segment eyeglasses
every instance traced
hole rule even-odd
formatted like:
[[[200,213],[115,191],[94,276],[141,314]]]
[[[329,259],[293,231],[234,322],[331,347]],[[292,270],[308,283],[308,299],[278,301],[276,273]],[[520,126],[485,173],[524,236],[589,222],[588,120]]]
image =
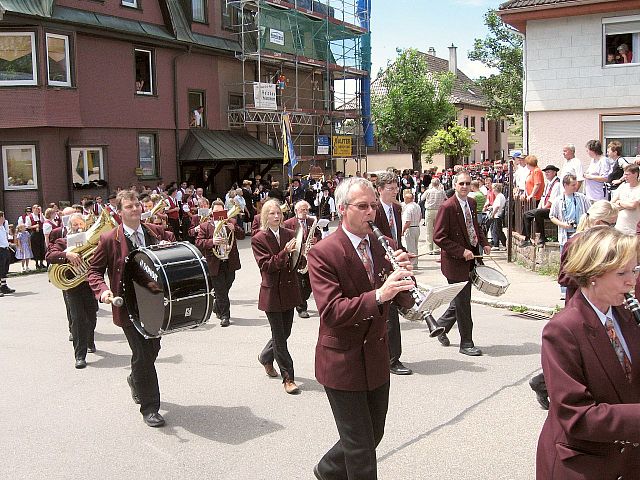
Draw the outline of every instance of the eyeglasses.
[[[386,186],[385,185],[384,190],[391,191],[396,191],[400,188],[396,185],[392,186]]]
[[[470,186],[471,184],[471,182],[458,182],[458,185],[463,186]]]
[[[373,211],[377,209],[379,205],[378,203],[369,203],[363,202],[361,203],[354,204],[350,203],[347,203],[347,205],[355,206],[358,210],[363,211],[367,211],[370,207]]]

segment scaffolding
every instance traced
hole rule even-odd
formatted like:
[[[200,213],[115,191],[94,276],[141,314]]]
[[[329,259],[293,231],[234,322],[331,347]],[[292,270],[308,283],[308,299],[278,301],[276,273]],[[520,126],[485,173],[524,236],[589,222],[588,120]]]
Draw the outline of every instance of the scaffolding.
[[[230,128],[242,128],[255,131],[260,139],[266,136],[268,142],[280,147],[280,129],[282,114],[286,112],[290,114],[295,149],[300,160],[309,160],[312,166],[324,161],[323,170],[343,170],[344,165],[336,165],[335,159],[355,158],[359,166],[367,151],[363,137],[363,89],[367,96],[370,73],[369,29],[367,0],[226,0],[227,10],[232,21],[232,28],[237,32],[242,49],[237,56],[242,65],[242,84],[234,84],[232,88],[242,89],[242,101],[228,107],[228,120]],[[351,137],[352,145],[351,155],[337,155],[326,153],[317,146],[328,141],[333,146],[333,137],[342,135]]]

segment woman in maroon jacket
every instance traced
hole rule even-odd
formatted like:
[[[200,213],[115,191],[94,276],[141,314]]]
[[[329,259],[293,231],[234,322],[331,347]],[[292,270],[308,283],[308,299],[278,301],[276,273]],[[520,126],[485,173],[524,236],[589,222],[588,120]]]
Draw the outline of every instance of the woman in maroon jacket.
[[[287,340],[291,332],[294,308],[302,302],[296,271],[289,271],[289,255],[295,248],[295,234],[282,226],[283,217],[278,199],[270,199],[263,205],[261,213],[261,228],[252,238],[252,250],[262,276],[259,296],[258,309],[266,313],[271,329],[272,337],[259,355],[258,360],[264,367],[267,374],[271,377],[277,377],[273,364],[274,359],[278,364],[286,393],[297,394],[299,390],[294,381],[293,361],[287,347]]]
[[[542,338],[542,365],[551,401],[550,409],[538,441],[536,478],[540,480],[592,480],[623,478],[637,478],[640,465],[640,341],[640,331],[630,312],[622,307],[624,295],[634,288],[638,271],[640,243],[637,236],[627,235],[609,227],[592,227],[574,241],[564,271],[578,283],[579,289],[564,310],[552,318],[544,328]]]

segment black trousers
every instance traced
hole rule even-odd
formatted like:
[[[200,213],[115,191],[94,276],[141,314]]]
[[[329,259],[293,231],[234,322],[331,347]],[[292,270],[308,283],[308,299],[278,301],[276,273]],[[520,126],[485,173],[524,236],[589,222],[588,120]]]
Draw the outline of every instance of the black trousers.
[[[301,304],[296,307],[297,312],[307,311],[308,307],[308,300],[312,292],[308,272],[304,274],[297,273],[301,292],[302,301]]]
[[[78,286],[69,290],[63,291],[63,295],[67,309],[68,316],[70,323],[70,329],[73,339],[74,354],[76,359],[86,359],[87,347],[94,344],[94,334],[97,321],[96,306],[96,300],[90,287],[86,281]]]
[[[30,235],[33,258],[36,263],[36,267],[44,265],[44,260],[46,251],[45,244],[45,240],[44,235],[41,229],[37,231],[32,231]]]
[[[228,261],[221,261],[219,267],[218,274],[212,278],[212,282],[215,295],[215,312],[221,319],[222,317],[230,318],[230,306],[229,291],[235,279],[235,271],[230,269]]]
[[[504,217],[499,216],[492,219],[491,227],[492,231],[492,235],[491,242],[493,247],[499,247],[500,242],[502,242],[503,246],[507,247],[507,240],[503,230],[503,223]]]
[[[140,411],[143,415],[150,413],[157,413],[160,406],[160,395],[157,375],[155,367],[155,361],[160,350],[160,339],[146,339],[131,325],[122,328],[132,351],[131,366],[131,375],[135,388],[136,392],[141,400]]]
[[[531,236],[531,228],[533,221],[535,221],[536,231],[540,234],[540,238],[544,243],[545,239],[544,220],[550,218],[549,214],[551,210],[547,209],[533,209],[526,211],[523,215],[523,232],[526,240],[530,240]]]
[[[445,333],[448,333],[457,320],[460,336],[460,348],[473,347],[474,343],[472,337],[473,324],[471,314],[471,282],[469,281],[456,297],[452,300],[448,308],[437,321],[437,324],[445,328]],[[459,283],[449,279],[448,284]]]
[[[267,316],[271,328],[272,336],[263,349],[259,356],[260,363],[265,364],[271,363],[275,360],[280,370],[283,381],[286,380],[294,381],[294,370],[292,358],[288,350],[287,341],[291,333],[293,321],[293,308],[284,312],[265,312]]]
[[[326,392],[334,417],[340,438],[335,444],[322,458],[318,464],[319,473],[327,480],[377,480],[377,469],[376,448],[383,437],[389,398],[389,381],[373,391],[347,391],[337,390],[325,387]]]
[[[171,229],[172,230],[177,241],[180,241],[182,237],[181,236],[181,229],[180,220],[175,218],[167,218],[167,221],[168,225]]]
[[[392,304],[389,308],[389,313],[387,323],[388,342],[390,360],[390,364],[399,361],[402,351],[398,308]]]
[[[0,247],[0,279],[6,279],[10,266],[10,253],[8,248],[4,248]]]

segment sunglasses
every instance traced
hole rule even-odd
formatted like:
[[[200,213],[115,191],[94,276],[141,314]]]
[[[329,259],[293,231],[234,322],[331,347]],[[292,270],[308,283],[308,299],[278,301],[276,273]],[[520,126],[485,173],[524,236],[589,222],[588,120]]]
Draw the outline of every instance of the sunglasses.
[[[373,211],[377,209],[379,205],[378,203],[371,203],[371,204],[363,202],[364,203],[360,203],[354,204],[348,203],[347,205],[355,206],[358,210],[363,211],[367,211],[370,207]]]

